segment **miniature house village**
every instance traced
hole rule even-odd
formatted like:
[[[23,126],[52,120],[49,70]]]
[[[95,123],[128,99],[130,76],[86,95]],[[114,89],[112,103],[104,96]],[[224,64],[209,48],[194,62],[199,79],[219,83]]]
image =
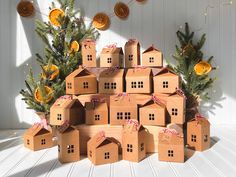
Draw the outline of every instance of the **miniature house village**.
[[[210,124],[207,119],[197,114],[190,122],[187,122],[187,134],[183,134],[183,126],[185,122],[185,116],[186,98],[180,87],[180,77],[171,70],[163,66],[163,56],[161,51],[152,46],[140,54],[140,43],[134,39],[129,40],[124,47],[124,54],[122,48],[115,45],[106,46],[101,52],[100,57],[100,62],[97,62],[96,55],[96,45],[94,41],[88,39],[81,42],[82,65],[66,77],[66,95],[57,99],[50,109],[50,118],[49,122],[51,126],[56,127],[57,131],[58,158],[61,163],[80,161],[80,155],[85,153],[90,161],[96,165],[111,163],[116,162],[121,159],[119,154],[122,154],[122,159],[127,161],[138,162],[144,159],[147,155],[147,153],[158,152],[159,161],[176,162],[184,163],[185,149],[184,135],[187,137],[187,144],[189,148],[198,151],[202,151],[210,148]],[[46,129],[39,123],[37,123],[27,130],[24,136],[24,143],[25,147],[35,151],[42,149],[53,147],[53,136],[52,132]],[[100,63],[100,67],[97,67],[97,63]]]

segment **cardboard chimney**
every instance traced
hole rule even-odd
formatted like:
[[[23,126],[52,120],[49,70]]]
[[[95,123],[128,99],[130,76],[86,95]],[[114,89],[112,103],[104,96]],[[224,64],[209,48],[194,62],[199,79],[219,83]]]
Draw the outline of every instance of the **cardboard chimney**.
[[[118,161],[118,156],[119,152],[118,151],[119,147],[117,143],[111,138],[105,137],[105,133],[102,131],[100,132],[99,132],[93,137],[88,141],[87,146],[87,155],[89,160],[95,165],[100,165],[109,163],[113,163]]]
[[[81,104],[79,100],[75,99],[72,99],[72,97],[68,95],[65,95],[56,100],[56,102],[51,106],[50,111],[50,124],[53,125],[59,125],[63,124],[63,122],[67,121],[70,123],[68,124],[75,125],[85,123],[85,113],[83,105]]]
[[[203,151],[210,148],[210,125],[209,121],[205,118],[198,115],[196,115],[196,117],[187,123],[187,143],[189,146],[191,148],[197,151]]]
[[[152,93],[152,81],[153,77],[152,70],[149,68],[131,68],[133,69],[128,69],[128,71],[126,75],[126,92],[129,93]]]
[[[52,133],[48,130],[43,127],[40,123],[34,125],[25,132],[23,137],[24,141],[24,145],[25,147],[34,151],[35,151],[52,147],[53,145],[52,137]]]
[[[96,75],[93,74],[86,69],[85,69],[80,66],[80,67],[66,77],[66,94],[72,94],[76,95],[83,94],[88,94],[97,93],[97,80]]]
[[[162,52],[152,46],[150,47],[146,50],[143,52],[142,57],[142,66],[151,67],[162,67],[163,65],[163,59]]]
[[[80,159],[80,147],[79,140],[80,142],[79,132],[77,129],[72,126],[70,126],[67,122],[60,126],[60,127],[58,131],[58,158],[61,163],[65,163],[79,161]]]
[[[135,39],[130,39],[130,40],[126,42],[125,47],[125,67],[128,68],[134,67],[140,65],[140,46],[139,42]]]
[[[103,49],[100,55],[100,67],[118,67],[123,68],[124,66],[123,51],[121,47],[117,47],[113,46],[109,48],[103,48]]]
[[[138,119],[138,107],[136,98],[134,95],[130,95],[125,93],[119,93],[121,94],[114,95],[110,97],[110,124],[113,125],[122,125],[124,124],[126,120],[133,119],[139,120]]]
[[[165,105],[156,97],[154,95],[152,99],[151,99],[146,103],[140,107],[139,112],[139,119],[141,124],[144,125],[150,125],[165,126],[166,124],[166,109]]]
[[[105,70],[99,75],[99,93],[104,94],[113,94],[122,93],[124,90],[124,69],[110,68],[109,68]]]
[[[122,131],[122,152],[123,160],[126,160],[134,162],[138,162],[145,158],[146,156],[146,132],[145,128],[141,125],[140,126],[137,120],[130,119],[132,120],[130,120],[126,121]]]
[[[176,89],[179,89],[180,77],[176,74],[168,69],[169,68],[164,68],[154,76],[153,81],[154,79],[154,93],[172,93],[176,91]]]
[[[179,162],[183,163],[184,161],[184,142],[183,133],[181,132],[176,131],[178,130],[165,128],[163,130],[159,132],[158,141],[158,157],[160,161],[173,162]]]
[[[94,41],[90,39],[85,39],[82,43],[82,62],[83,66],[90,67],[96,67],[96,45],[95,41]]]
[[[95,125],[108,124],[108,106],[106,102],[105,101],[98,98],[94,98],[96,99],[92,99],[91,102],[86,102],[85,104],[86,120],[86,124],[89,125]]]

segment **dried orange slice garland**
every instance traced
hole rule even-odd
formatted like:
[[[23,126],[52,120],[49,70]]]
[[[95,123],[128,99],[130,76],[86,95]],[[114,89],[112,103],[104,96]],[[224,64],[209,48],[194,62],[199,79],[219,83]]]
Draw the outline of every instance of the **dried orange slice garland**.
[[[50,80],[54,80],[59,74],[59,70],[57,66],[52,64],[50,68],[49,67],[48,65],[44,66],[43,69],[47,72],[52,72],[52,74],[48,76],[47,77],[45,73],[42,73],[42,77],[45,78],[43,79],[50,78]]]
[[[32,2],[30,1],[20,1],[17,6],[17,12],[18,12],[20,16],[24,17],[28,17],[33,15],[35,13],[35,9]]]
[[[50,23],[53,25],[58,27],[61,26],[61,25],[58,20],[60,18],[58,17],[63,17],[65,15],[64,11],[58,8],[56,8],[52,9],[49,13],[49,17],[48,15]]]
[[[194,70],[197,75],[209,74],[207,73],[211,72],[212,68],[212,67],[209,63],[205,61],[202,61],[198,63],[194,66]]]
[[[126,19],[128,17],[129,13],[129,8],[126,4],[122,2],[118,2],[114,7],[114,12],[116,15],[118,17],[122,19]]]
[[[92,23],[94,27],[100,30],[105,30],[109,27],[110,23],[110,20],[107,14],[103,13],[97,13],[94,17]]]
[[[54,96],[50,95],[53,91],[52,88],[51,88],[47,86],[44,87],[45,89],[47,99],[45,100],[41,94],[39,87],[37,88],[36,89],[34,93],[35,100],[40,103],[47,103],[51,101],[53,97]]]
[[[70,45],[70,48],[69,53],[78,52],[80,48],[80,46],[78,42],[76,41],[72,41]]]

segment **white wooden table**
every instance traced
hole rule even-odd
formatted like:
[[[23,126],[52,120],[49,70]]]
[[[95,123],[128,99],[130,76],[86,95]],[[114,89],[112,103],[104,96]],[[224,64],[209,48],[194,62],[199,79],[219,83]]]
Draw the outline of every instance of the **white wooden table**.
[[[44,176],[57,177],[69,176],[72,177],[170,177],[174,176],[179,177],[192,177],[196,176],[213,177],[225,176],[230,177],[236,176],[236,126],[215,126],[211,128],[212,144],[212,148],[202,153],[196,152],[183,164],[176,163],[158,162],[158,154],[153,154],[139,163],[133,163],[125,161],[120,161],[113,164],[97,166],[92,165],[89,160],[85,157],[79,162],[66,164],[62,165],[57,159],[57,148],[55,147],[49,149],[33,152],[23,147],[22,140],[22,135],[25,130],[4,130],[0,131],[0,176],[23,177],[23,176],[32,177]]]

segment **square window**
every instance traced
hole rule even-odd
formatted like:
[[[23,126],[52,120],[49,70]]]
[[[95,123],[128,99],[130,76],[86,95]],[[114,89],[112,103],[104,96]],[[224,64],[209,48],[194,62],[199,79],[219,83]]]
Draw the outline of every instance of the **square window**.
[[[168,88],[168,81],[163,81],[163,88]]]
[[[131,82],[131,88],[136,88],[136,82]]]
[[[123,112],[117,112],[117,120],[122,120],[123,118]]]
[[[88,61],[92,61],[92,55],[87,55],[87,59]]]
[[[130,119],[131,117],[131,113],[129,112],[125,112],[125,119]]]
[[[62,120],[62,115],[61,114],[57,114],[57,120],[60,120],[58,121]]]
[[[67,83],[67,87],[68,89],[72,89],[72,83]]]
[[[107,58],[107,63],[112,63],[112,58]]]
[[[149,63],[154,63],[154,57],[149,57]]]
[[[41,145],[45,145],[46,144],[46,140],[45,139],[41,139]]]
[[[155,115],[153,114],[149,114],[149,120],[154,120],[155,119]]]
[[[177,116],[178,114],[178,109],[176,108],[172,108],[172,116]]]
[[[105,152],[104,157],[104,159],[109,159],[110,157],[110,153],[109,152]]]
[[[27,145],[31,144],[30,143],[30,140],[28,138],[27,140]]]
[[[196,142],[196,135],[191,135],[191,140],[192,142]]]
[[[168,150],[168,157],[173,157],[174,155],[173,150]]]
[[[95,120],[100,120],[100,115],[95,115]]]
[[[89,152],[89,156],[92,157],[92,151],[90,150]]]
[[[207,142],[208,140],[208,135],[204,135],[204,142]]]
[[[131,61],[133,60],[133,55],[132,54],[128,56],[128,60]]]
[[[110,88],[110,84],[108,83],[104,83],[104,89],[109,89]]]
[[[138,88],[143,88],[143,81],[139,81],[138,84]]]
[[[84,89],[88,89],[88,82],[83,82],[83,87]]]
[[[67,145],[67,153],[74,153],[74,145]]]
[[[132,144],[127,144],[127,152],[133,152],[133,148]]]
[[[60,145],[58,145],[58,152],[60,152]]]
[[[141,143],[141,148],[140,146],[142,152],[144,149],[144,143]]]
[[[111,83],[111,89],[116,89],[116,83]]]

